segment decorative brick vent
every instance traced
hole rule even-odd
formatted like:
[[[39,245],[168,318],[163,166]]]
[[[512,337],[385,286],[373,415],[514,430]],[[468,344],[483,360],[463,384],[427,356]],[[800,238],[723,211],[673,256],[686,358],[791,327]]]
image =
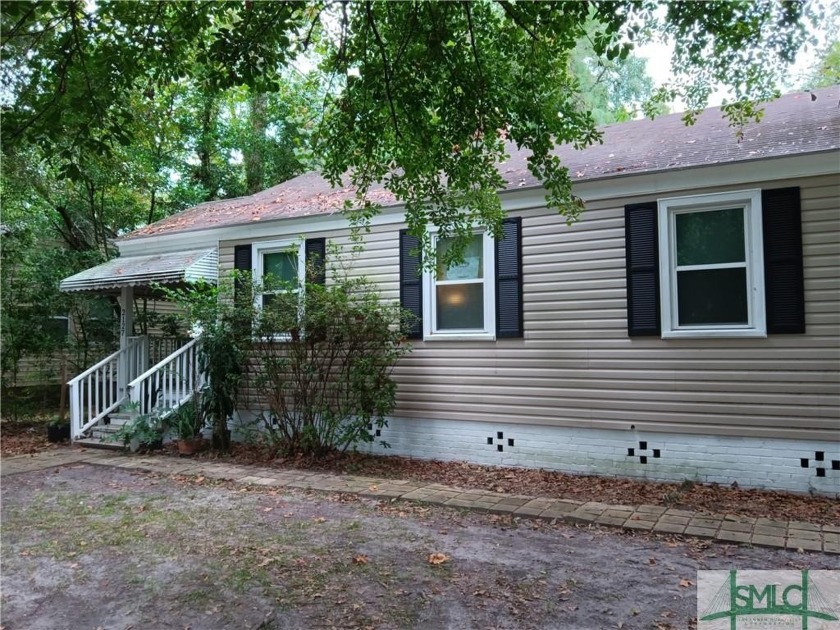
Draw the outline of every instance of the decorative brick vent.
[[[647,464],[649,458],[653,458],[657,459],[661,457],[661,449],[656,448],[654,449],[648,449],[648,441],[638,441],[638,447],[629,447],[627,450],[627,457],[638,457],[641,464]]]
[[[509,438],[505,439],[502,430],[496,433],[495,438],[491,436],[487,437],[486,440],[487,445],[495,445],[498,452],[504,452],[505,445],[509,447],[515,447],[515,441],[513,438]]]
[[[814,469],[817,477],[825,477],[827,470],[840,471],[840,460],[830,460],[830,462],[825,459],[825,451],[814,451]],[[811,468],[810,462],[809,458],[800,458],[800,464],[801,468]]]

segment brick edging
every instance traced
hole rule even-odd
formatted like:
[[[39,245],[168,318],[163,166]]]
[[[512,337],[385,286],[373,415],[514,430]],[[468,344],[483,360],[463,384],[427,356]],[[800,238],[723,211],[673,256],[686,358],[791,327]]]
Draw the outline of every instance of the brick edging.
[[[629,506],[462,489],[439,484],[295,470],[285,470],[202,460],[188,460],[160,457],[128,456],[111,452],[83,450],[48,451],[37,455],[3,458],[2,476],[75,463],[85,463],[170,474],[197,475],[244,484],[293,488],[329,492],[343,492],[371,498],[413,501],[480,512],[549,521],[609,526],[630,530],[682,535],[730,543],[818,552],[840,555],[840,526],[747,517],[736,515],[716,515],[652,505]]]

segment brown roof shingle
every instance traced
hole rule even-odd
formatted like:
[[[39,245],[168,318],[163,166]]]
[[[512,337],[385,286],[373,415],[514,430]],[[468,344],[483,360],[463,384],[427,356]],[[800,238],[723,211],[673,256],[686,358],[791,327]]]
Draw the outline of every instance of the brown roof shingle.
[[[684,125],[679,114],[603,126],[603,143],[579,151],[568,145],[558,147],[557,152],[575,182],[630,175],[840,149],[840,85],[814,91],[789,94],[765,105],[765,114],[761,122],[747,125],[740,142],[718,107],[706,109],[689,128]],[[251,196],[204,203],[127,234],[126,239],[287,218],[326,214],[340,211],[345,200],[353,198],[354,191],[351,187],[333,188],[317,173],[310,172]],[[510,159],[498,166],[509,189],[538,186],[539,182],[527,169],[528,152],[513,149]],[[372,200],[384,206],[397,202],[392,194],[380,187],[369,193]]]

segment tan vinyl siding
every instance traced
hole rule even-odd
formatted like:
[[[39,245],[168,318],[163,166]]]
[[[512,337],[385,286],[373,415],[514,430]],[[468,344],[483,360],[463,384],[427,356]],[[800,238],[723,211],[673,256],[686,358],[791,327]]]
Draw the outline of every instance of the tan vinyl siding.
[[[399,385],[397,416],[436,419],[483,420],[561,426],[575,426],[741,436],[839,440],[840,432],[840,176],[825,176],[747,186],[751,188],[801,187],[807,332],[803,335],[772,335],[765,339],[692,339],[628,338],[626,328],[626,296],[624,230],[624,204],[656,199],[649,196],[590,203],[580,222],[569,228],[560,217],[543,209],[518,213],[523,215],[524,339],[507,339],[494,342],[415,342],[413,352],[401,361],[395,372]],[[386,298],[398,299],[398,226],[376,227],[366,240],[367,249],[353,268],[380,283]],[[233,246],[243,241],[222,242],[220,254],[222,269],[232,268]],[[685,195],[748,188],[732,186],[679,193]],[[346,233],[317,234],[346,243]]]
[[[11,379],[11,371],[5,375],[8,380],[8,387],[34,387],[61,384],[61,357],[41,357],[23,356],[19,362],[14,380]],[[75,370],[68,361],[67,369],[68,379],[75,375]]]

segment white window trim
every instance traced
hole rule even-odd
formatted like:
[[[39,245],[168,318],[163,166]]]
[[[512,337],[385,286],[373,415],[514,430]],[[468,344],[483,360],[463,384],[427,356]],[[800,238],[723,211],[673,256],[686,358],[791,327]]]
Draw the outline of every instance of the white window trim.
[[[305,262],[303,253],[304,243],[299,239],[287,239],[277,241],[257,242],[252,244],[252,276],[255,281],[262,282],[264,277],[264,270],[263,255],[272,253],[285,252],[295,249],[298,255],[298,277],[299,285],[303,288],[305,280]],[[259,292],[254,295],[255,304],[258,308],[262,308],[264,293]]]
[[[732,337],[767,337],[766,324],[764,278],[761,189],[751,189],[742,191],[669,198],[658,200],[658,232],[662,339]],[[711,325],[677,326],[676,260],[675,217],[679,213],[733,208],[739,206],[745,209],[745,253],[748,288],[748,325]],[[718,268],[735,267],[742,265],[722,264]]]
[[[278,252],[286,252],[292,249],[296,249],[298,256],[298,279],[301,291],[305,285],[305,272],[304,241],[300,239],[286,239],[276,241],[256,242],[252,244],[252,279],[257,282],[263,282],[264,272],[263,255]],[[254,305],[258,310],[262,310],[264,292],[255,292],[254,299]],[[284,341],[290,338],[288,334],[278,334],[273,338],[277,341]]]
[[[484,280],[484,318],[485,328],[481,330],[473,330],[469,329],[438,331],[433,325],[436,319],[436,270],[431,271],[424,269],[423,274],[423,338],[427,341],[455,341],[496,340],[495,292],[496,282],[495,242],[492,236],[482,229],[476,229],[473,233],[482,235]],[[431,229],[433,251],[436,251],[437,229]]]

